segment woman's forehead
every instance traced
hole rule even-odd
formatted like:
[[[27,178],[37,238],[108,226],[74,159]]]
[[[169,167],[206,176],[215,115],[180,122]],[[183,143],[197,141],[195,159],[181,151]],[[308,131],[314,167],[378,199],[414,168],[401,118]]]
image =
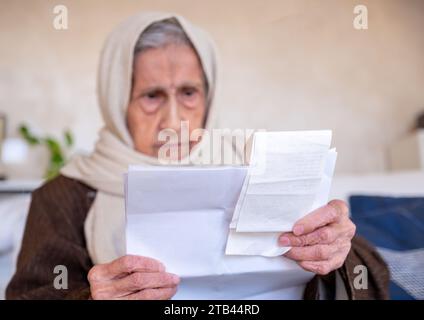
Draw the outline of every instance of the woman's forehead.
[[[183,45],[170,45],[162,48],[149,49],[135,56],[134,63],[134,78],[135,82],[141,82],[150,85],[168,85],[185,82],[196,84],[203,84],[203,72],[201,64],[196,53],[191,47]]]

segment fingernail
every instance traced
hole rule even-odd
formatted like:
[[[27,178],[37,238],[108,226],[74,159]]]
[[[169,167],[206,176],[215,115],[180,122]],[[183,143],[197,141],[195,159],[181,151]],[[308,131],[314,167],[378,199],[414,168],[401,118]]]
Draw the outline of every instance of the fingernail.
[[[302,225],[298,225],[293,228],[293,233],[296,235],[302,235],[304,231],[304,227]]]
[[[284,237],[280,237],[279,242],[281,246],[289,246],[290,244],[290,239],[288,237],[282,236]]]

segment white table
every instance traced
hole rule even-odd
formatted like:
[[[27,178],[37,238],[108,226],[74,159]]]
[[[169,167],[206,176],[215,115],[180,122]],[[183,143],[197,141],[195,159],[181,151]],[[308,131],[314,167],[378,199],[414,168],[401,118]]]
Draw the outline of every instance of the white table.
[[[0,193],[30,193],[34,190],[42,185],[43,181],[44,180],[1,180],[0,183]]]

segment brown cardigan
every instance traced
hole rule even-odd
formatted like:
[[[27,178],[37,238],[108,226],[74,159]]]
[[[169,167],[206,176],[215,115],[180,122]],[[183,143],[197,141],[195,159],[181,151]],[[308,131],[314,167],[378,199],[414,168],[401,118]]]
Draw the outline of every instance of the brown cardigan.
[[[84,224],[86,217],[96,195],[97,191],[75,180],[60,176],[34,191],[17,265],[17,270],[7,288],[6,293],[6,299],[89,299],[90,291],[87,274],[93,265],[87,250],[84,235]],[[355,237],[352,243],[352,248],[343,267],[338,270],[345,285],[349,299],[388,299],[388,290],[389,274],[386,265],[378,254],[365,240]],[[304,299],[320,299],[319,283],[324,284],[327,298],[334,298],[335,286],[335,271],[326,276],[316,276],[307,284],[304,295]],[[354,274],[353,270],[356,265],[366,265],[368,269],[368,289],[356,290],[353,285]],[[56,265],[63,265],[67,267],[68,273],[68,289],[56,290],[53,285],[54,279],[57,275],[53,271]]]

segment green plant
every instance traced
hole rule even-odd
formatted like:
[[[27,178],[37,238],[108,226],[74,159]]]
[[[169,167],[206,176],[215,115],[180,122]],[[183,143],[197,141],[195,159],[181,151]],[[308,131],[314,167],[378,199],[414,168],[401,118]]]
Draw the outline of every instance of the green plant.
[[[49,151],[50,157],[49,165],[45,174],[44,177],[48,180],[52,179],[58,175],[59,171],[66,162],[66,155],[64,151],[65,149],[69,149],[73,146],[74,142],[73,135],[69,130],[65,130],[63,136],[64,142],[62,147],[61,143],[58,140],[50,136],[42,137],[38,137],[33,134],[28,127],[29,126],[23,124],[19,128],[19,132],[29,145],[33,146],[38,145],[45,145]]]

